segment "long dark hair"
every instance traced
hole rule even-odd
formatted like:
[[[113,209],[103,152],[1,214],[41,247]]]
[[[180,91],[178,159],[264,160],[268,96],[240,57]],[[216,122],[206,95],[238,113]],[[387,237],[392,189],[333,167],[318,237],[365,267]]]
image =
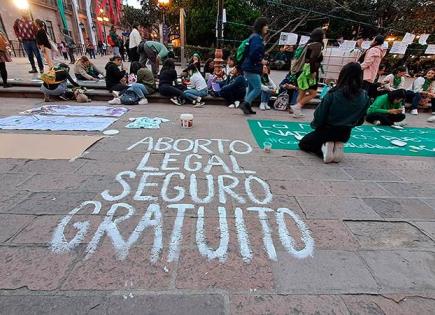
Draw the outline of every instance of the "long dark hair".
[[[138,70],[144,67],[142,65],[140,62],[136,61],[134,62],[132,62],[130,68],[130,73],[133,74],[137,75]]]
[[[325,34],[324,30],[321,28],[315,28],[310,34],[310,38],[307,43],[313,43],[315,42],[322,43],[323,46],[323,41]]]
[[[330,90],[330,94],[331,93],[338,90],[342,91],[344,96],[348,99],[352,99],[360,94],[362,90],[363,80],[363,73],[360,64],[355,62],[352,62],[345,65],[342,69],[339,75],[336,86]]]
[[[263,17],[258,17],[254,23],[253,28],[255,33],[257,33],[261,35],[263,28],[268,25],[268,21],[267,18]]]
[[[173,59],[169,59],[171,58],[165,60],[162,67],[161,72],[164,71],[171,70],[175,70],[175,64],[173,60]]]

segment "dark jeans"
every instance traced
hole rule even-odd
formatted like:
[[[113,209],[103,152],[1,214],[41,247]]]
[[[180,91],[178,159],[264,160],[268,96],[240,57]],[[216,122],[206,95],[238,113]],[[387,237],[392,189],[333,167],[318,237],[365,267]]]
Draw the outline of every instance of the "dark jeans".
[[[41,55],[39,49],[38,49],[35,41],[23,41],[23,46],[33,70],[36,70],[35,62],[34,60],[34,56],[36,57],[38,66],[41,71],[44,67]]]
[[[405,114],[398,114],[370,113],[372,114],[368,114],[366,118],[367,122],[372,123],[373,123],[377,120],[381,122],[381,125],[391,126],[392,125],[396,122],[398,122],[402,121],[406,118]]]
[[[68,54],[70,58],[70,63],[75,63],[74,50],[74,48],[68,48]]]
[[[352,127],[323,127],[317,129],[310,133],[306,135],[300,140],[299,145],[300,149],[307,152],[314,153],[320,157],[324,157],[321,150],[322,145],[327,142],[341,142],[345,143],[349,140],[351,133]]]
[[[159,87],[159,93],[163,96],[170,97],[170,98],[174,97],[183,98],[183,91],[180,89],[174,86],[167,84],[166,84]]]
[[[227,104],[232,104],[236,101],[238,101],[242,102],[244,99],[246,93],[246,89],[245,88],[241,88],[237,86],[225,86],[219,91],[218,95],[222,97],[226,100]]]
[[[382,94],[381,93],[380,94],[377,89],[379,85],[380,84],[375,83],[371,83],[367,81],[363,81],[363,89],[367,91],[369,97],[374,99],[378,96]]]
[[[406,90],[406,100],[412,104],[412,109],[418,109],[420,103],[423,97],[424,96],[420,93],[416,93],[412,91],[408,90],[407,92]],[[432,112],[435,112],[435,98],[432,98],[431,100],[431,104]]]
[[[139,47],[134,47],[130,49],[129,50],[129,54],[130,62],[134,62],[136,61],[138,62],[140,57],[137,51],[137,48]]]
[[[95,50],[96,49],[88,49],[88,52],[90,56],[90,59],[96,59]]]
[[[3,85],[6,85],[7,83],[7,79],[8,75],[6,67],[6,63],[4,62],[0,62],[0,73],[3,83]]]

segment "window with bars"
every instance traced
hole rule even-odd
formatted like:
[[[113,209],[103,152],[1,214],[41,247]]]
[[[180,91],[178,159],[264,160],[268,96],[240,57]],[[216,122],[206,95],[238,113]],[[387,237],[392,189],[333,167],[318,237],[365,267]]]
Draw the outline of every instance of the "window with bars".
[[[53,28],[53,23],[51,21],[47,20],[46,19],[45,23],[47,27],[47,33],[54,42],[56,42],[56,41]]]

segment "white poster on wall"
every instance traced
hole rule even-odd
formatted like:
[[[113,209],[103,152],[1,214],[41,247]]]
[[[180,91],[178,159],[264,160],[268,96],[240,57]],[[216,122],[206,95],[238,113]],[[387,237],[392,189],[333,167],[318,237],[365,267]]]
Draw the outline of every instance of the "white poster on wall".
[[[291,33],[281,32],[279,41],[279,45],[296,45],[298,37],[298,35],[294,33]]]
[[[394,42],[394,43],[389,53],[392,54],[401,54],[401,55],[405,54],[406,50],[408,46],[408,43],[402,42]]]
[[[372,41],[364,41],[361,45],[361,46],[363,49],[367,49],[370,48],[371,42]]]
[[[429,44],[425,52],[425,54],[435,54],[435,44]]]
[[[424,34],[420,35],[418,43],[421,45],[427,45],[427,41],[430,35],[431,34]]]
[[[414,40],[416,36],[415,35],[410,33],[406,33],[402,40],[403,43],[411,44]]]
[[[340,49],[344,51],[350,51],[355,48],[356,44],[356,41],[350,40],[344,40],[342,44],[340,45]]]

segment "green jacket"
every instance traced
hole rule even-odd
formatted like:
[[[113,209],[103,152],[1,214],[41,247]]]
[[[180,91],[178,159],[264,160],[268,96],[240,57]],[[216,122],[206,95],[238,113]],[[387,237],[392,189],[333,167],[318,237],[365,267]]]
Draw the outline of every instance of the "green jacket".
[[[376,99],[373,103],[369,108],[367,113],[369,114],[378,113],[387,114],[390,109],[398,109],[400,108],[404,105],[401,103],[396,104],[389,101],[388,94],[384,94],[376,98]]]
[[[361,90],[360,94],[352,99],[346,98],[341,90],[332,90],[326,94],[317,108],[314,113],[314,118],[310,126],[314,129],[331,126],[338,127],[354,127],[363,124],[365,115],[370,103],[369,97],[365,91]]]
[[[149,94],[152,94],[156,92],[156,85],[154,77],[152,71],[147,68],[142,68],[138,70],[137,75],[137,83],[139,83],[143,84],[146,88]]]

